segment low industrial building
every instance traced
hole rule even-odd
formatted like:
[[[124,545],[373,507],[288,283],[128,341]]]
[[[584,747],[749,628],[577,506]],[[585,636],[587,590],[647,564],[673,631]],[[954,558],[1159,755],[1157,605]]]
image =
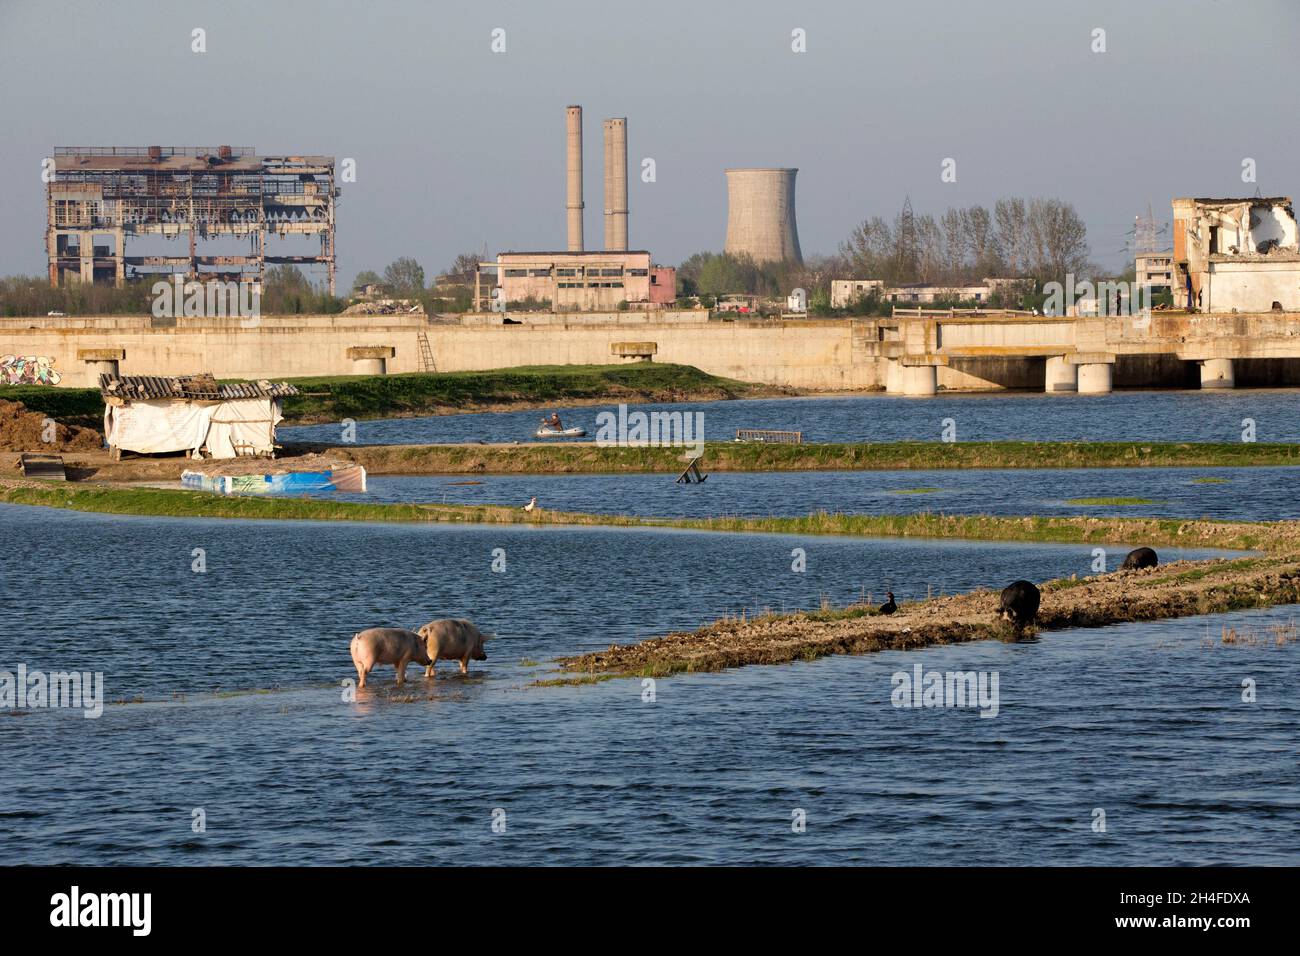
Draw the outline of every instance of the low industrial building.
[[[996,294],[1014,292],[1016,286],[1025,284],[1025,280],[1014,278],[986,278],[981,286],[950,286],[934,283],[917,283],[887,287],[882,279],[865,279],[831,280],[831,308],[849,308],[857,300],[875,294],[883,301],[905,306],[916,306],[938,302],[961,301],[984,303]]]
[[[484,310],[491,310],[493,297],[504,302],[506,310],[519,303],[548,302],[552,311],[607,311],[622,308],[653,308],[673,305],[676,298],[676,269],[654,265],[648,251],[586,251],[504,252],[494,262],[481,263],[475,281],[475,300]]]
[[[1177,198],[1173,200],[1174,239],[1173,262],[1173,290],[1175,306],[1205,312],[1233,312],[1300,311],[1300,243],[1291,199],[1287,197],[1222,199]]]
[[[846,308],[856,301],[870,296],[873,292],[878,293],[882,292],[884,287],[884,280],[874,279],[864,280],[851,279],[847,280],[831,280],[831,308]]]

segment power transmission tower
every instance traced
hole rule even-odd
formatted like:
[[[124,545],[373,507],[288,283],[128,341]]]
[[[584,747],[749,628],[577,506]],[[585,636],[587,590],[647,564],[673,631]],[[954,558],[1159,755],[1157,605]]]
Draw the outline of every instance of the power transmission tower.
[[[914,215],[909,196],[907,196],[899,216],[895,239],[896,247],[896,259],[897,281],[901,283],[916,282],[919,265],[918,240]]]
[[[1126,249],[1131,257],[1145,253],[1159,252],[1163,243],[1162,236],[1168,233],[1168,223],[1158,221],[1154,216],[1149,202],[1145,216],[1135,216],[1134,228],[1127,234]]]

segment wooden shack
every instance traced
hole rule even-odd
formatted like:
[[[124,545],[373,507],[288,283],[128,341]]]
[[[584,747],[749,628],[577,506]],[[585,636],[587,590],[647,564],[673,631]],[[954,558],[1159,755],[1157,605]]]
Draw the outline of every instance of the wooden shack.
[[[211,374],[176,377],[100,375],[100,386],[105,403],[105,441],[116,458],[124,451],[151,454],[183,452],[195,458],[206,457],[224,459],[248,456],[272,457],[274,451],[276,426],[282,419],[282,399],[299,393],[293,385],[266,381],[219,384]]]

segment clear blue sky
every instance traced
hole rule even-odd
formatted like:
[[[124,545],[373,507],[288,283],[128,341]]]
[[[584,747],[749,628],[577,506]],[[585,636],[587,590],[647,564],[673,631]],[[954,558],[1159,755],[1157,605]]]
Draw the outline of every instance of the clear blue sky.
[[[1292,0],[1118,0],[1111,2],[920,0],[892,3],[802,0],[625,4],[528,0],[450,4],[392,0],[226,0],[0,0],[0,224],[0,274],[43,272],[44,205],[39,161],[57,145],[254,145],[262,152],[324,153],[357,159],[358,182],[345,185],[338,209],[339,279],[411,254],[433,275],[461,251],[564,247],[564,105],[585,106],[587,245],[601,242],[601,118],[628,116],[630,172],[630,244],[669,264],[724,243],[727,166],[797,166],[799,235],[805,254],[834,251],[858,220],[895,213],[906,193],[919,213],[1016,194],[1057,196],[1074,203],[1087,222],[1094,260],[1120,269],[1125,232],[1148,202],[1164,220],[1174,195],[1289,195],[1300,189],[1300,127],[1296,114],[1300,4]],[[642,183],[638,174],[643,156],[656,160],[657,182]],[[957,159],[957,183],[939,181],[943,158]],[[1257,162],[1258,184],[1240,181],[1245,156]],[[193,28],[207,31],[207,53],[190,52]],[[507,52],[491,53],[491,30],[505,28]],[[794,28],[807,31],[807,53],[790,51]],[[1106,53],[1091,52],[1093,28],[1106,30]]]

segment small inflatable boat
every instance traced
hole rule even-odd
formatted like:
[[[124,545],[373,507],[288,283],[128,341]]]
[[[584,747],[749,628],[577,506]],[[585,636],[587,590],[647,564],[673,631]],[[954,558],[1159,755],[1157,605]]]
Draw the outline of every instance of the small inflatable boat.
[[[538,427],[538,429],[534,434],[534,438],[576,438],[585,437],[587,433],[585,429],[577,426],[567,428],[560,430],[548,426]]]

